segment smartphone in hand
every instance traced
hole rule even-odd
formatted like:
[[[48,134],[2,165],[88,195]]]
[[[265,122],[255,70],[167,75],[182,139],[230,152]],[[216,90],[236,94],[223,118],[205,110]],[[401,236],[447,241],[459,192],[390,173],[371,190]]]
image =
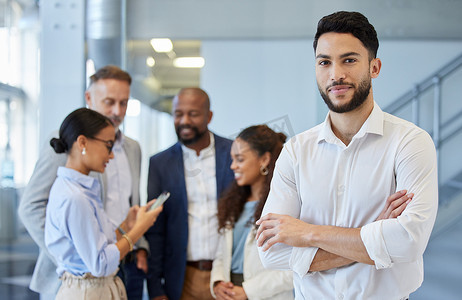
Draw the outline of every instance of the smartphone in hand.
[[[149,210],[153,210],[160,206],[169,198],[170,194],[169,192],[163,192],[158,196],[156,200],[151,206]]]

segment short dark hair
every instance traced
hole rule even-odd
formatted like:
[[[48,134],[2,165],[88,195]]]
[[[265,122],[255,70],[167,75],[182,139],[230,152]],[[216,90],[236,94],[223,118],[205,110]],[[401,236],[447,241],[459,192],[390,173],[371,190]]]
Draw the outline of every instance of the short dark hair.
[[[123,70],[116,66],[112,65],[107,65],[97,70],[96,73],[90,76],[90,86],[94,83],[101,79],[114,79],[118,80],[125,81],[130,85],[131,85],[132,79],[129,73]]]
[[[368,51],[370,56],[369,59],[376,58],[379,44],[376,31],[365,16],[358,12],[339,11],[323,17],[318,23],[317,30],[313,43],[314,51],[316,51],[318,40],[321,35],[328,32],[345,33],[349,33],[359,39]]]
[[[82,135],[86,137],[91,138],[98,134],[100,131],[108,126],[113,126],[113,125],[109,118],[93,110],[85,108],[80,108],[70,113],[64,120],[61,125],[59,132],[59,138],[52,138],[50,141],[50,145],[52,146],[56,153],[68,153],[79,136]]]

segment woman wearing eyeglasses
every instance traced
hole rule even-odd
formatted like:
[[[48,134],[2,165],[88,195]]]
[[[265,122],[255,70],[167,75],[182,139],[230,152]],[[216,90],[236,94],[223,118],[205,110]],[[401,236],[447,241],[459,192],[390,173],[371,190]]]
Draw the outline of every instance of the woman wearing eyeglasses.
[[[88,175],[91,171],[104,172],[106,165],[114,156],[112,152],[115,136],[115,130],[110,120],[97,112],[86,108],[82,108],[74,111],[65,118],[59,130],[59,138],[54,138],[49,142],[57,153],[68,153],[67,165],[58,169],[57,177],[51,189],[46,211],[45,242],[50,253],[55,259],[58,275],[63,282],[55,299],[126,299],[126,293],[122,281],[116,275],[120,260],[132,249],[134,244],[155,221],[162,208],[148,210],[153,201],[143,207],[133,206],[122,224],[117,228],[111,223],[104,211],[101,196],[101,188],[98,180]]]

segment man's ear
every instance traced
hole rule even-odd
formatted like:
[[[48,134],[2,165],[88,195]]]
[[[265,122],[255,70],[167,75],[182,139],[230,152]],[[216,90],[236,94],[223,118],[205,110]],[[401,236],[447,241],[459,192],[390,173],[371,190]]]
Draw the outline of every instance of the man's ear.
[[[213,116],[213,112],[211,111],[209,111],[208,120],[207,124],[209,124],[211,121]]]
[[[370,66],[370,70],[371,78],[377,78],[379,75],[381,68],[381,61],[379,58],[375,58],[371,61]]]
[[[85,92],[85,101],[88,108],[91,108],[91,95],[89,90],[88,90],[86,91]]]

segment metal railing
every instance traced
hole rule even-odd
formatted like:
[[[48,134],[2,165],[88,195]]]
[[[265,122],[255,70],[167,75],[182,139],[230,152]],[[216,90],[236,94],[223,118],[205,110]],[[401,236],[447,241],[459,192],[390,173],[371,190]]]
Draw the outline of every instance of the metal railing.
[[[442,146],[456,137],[462,130],[462,110],[456,113],[446,121],[442,122],[441,111],[442,104],[445,100],[442,96],[442,82],[457,70],[462,68],[462,54],[461,54],[442,67],[434,73],[416,85],[410,90],[385,108],[384,110],[392,114],[396,114],[410,105],[411,109],[411,121],[419,127],[422,119],[421,112],[421,98],[422,94],[429,91],[433,88],[433,119],[432,128],[429,132],[434,142],[437,151],[438,167],[438,173],[441,174],[440,154],[440,150]],[[443,184],[440,181],[440,186]],[[462,173],[462,164],[461,171]]]

